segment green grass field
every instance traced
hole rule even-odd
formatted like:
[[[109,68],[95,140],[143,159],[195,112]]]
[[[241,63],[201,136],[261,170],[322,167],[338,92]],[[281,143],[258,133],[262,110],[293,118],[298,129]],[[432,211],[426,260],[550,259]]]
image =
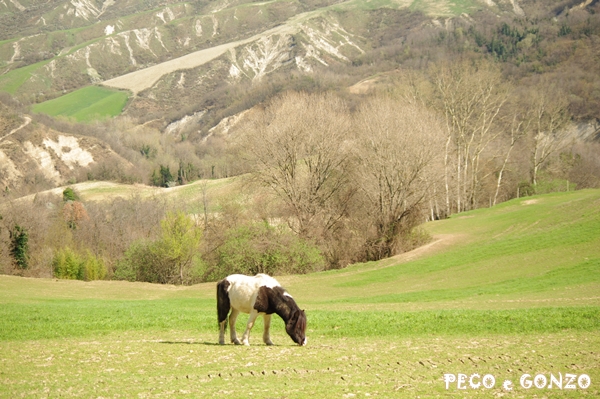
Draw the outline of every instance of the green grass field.
[[[0,276],[0,397],[196,398],[200,397],[265,398],[457,397],[560,398],[598,397],[600,390],[600,189],[516,199],[493,208],[458,214],[449,219],[423,225],[435,240],[414,252],[382,261],[354,265],[345,269],[301,276],[278,276],[308,315],[308,346],[296,347],[285,333],[282,321],[275,316],[271,332],[276,346],[265,347],[261,341],[262,321],[255,323],[250,347],[218,346],[214,283],[183,287],[108,281],[87,282],[34,279]],[[483,375],[494,376],[494,386],[471,388],[467,379],[475,373],[472,382],[483,382]],[[465,375],[467,382],[444,383],[444,374]],[[244,328],[245,317],[239,317],[238,332]]]
[[[481,7],[481,4],[472,0],[413,0],[409,7],[412,10],[419,10],[425,12],[426,14],[439,16],[446,15],[459,15],[463,13],[469,14]]]
[[[50,62],[50,60],[46,60],[23,67],[9,72],[3,75],[0,75],[0,91],[4,91],[14,95],[18,90],[27,80],[31,78],[32,74],[38,69],[42,67]]]
[[[128,94],[124,92],[97,86],[88,86],[57,98],[34,105],[32,109],[34,112],[47,114],[51,116],[61,116],[74,119],[78,122],[89,122],[100,119],[117,116],[122,112],[128,100]]]

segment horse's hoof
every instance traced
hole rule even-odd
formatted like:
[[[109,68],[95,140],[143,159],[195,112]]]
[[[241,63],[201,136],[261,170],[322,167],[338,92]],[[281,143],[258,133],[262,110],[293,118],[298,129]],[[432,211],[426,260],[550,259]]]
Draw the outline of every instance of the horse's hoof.
[[[268,346],[273,346],[274,345],[273,342],[269,341],[267,341],[264,343]]]
[[[236,345],[241,345],[242,343],[240,341],[236,339],[237,340],[233,340],[232,343]]]

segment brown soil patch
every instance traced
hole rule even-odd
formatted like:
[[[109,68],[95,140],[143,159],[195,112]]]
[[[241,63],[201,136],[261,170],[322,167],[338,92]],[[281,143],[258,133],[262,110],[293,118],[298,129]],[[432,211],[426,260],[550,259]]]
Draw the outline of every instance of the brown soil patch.
[[[540,201],[537,199],[530,199],[532,200],[527,200],[522,202],[523,205],[530,205],[538,203]]]
[[[433,241],[427,244],[417,248],[411,251],[396,255],[390,258],[402,262],[407,262],[438,251],[461,242],[465,238],[465,234],[441,234],[433,237]]]

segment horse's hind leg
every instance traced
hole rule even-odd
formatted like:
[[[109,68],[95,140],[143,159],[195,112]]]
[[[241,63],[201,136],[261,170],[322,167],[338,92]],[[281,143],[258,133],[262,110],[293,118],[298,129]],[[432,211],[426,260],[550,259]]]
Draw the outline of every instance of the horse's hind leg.
[[[219,323],[220,328],[219,339],[219,343],[220,345],[224,345],[225,343],[225,337],[224,339],[225,333],[225,329],[227,325],[227,319],[225,319],[225,320]]]
[[[231,342],[237,345],[241,345],[241,343],[237,337],[236,331],[235,329],[235,325],[238,314],[239,316],[239,311],[233,307],[229,316],[229,320],[230,334]]]
[[[266,314],[263,316],[264,322],[263,342],[267,345],[273,345],[273,343],[270,338],[270,330],[271,316],[270,314]]]
[[[225,329],[227,325],[227,317],[230,310],[231,309],[229,296],[227,291],[230,283],[226,279],[221,281],[217,285],[217,305],[218,321],[220,329],[219,342],[222,346],[225,342],[224,335]]]

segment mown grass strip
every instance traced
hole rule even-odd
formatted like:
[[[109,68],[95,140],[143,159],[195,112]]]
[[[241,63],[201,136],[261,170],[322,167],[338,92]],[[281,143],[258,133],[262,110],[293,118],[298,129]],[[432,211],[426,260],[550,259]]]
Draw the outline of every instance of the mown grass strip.
[[[465,310],[425,311],[417,312],[394,312],[380,311],[370,312],[314,311],[309,314],[309,328],[314,329],[315,334],[330,338],[337,337],[380,337],[384,336],[407,337],[438,335],[472,335],[552,333],[564,331],[597,331],[600,327],[600,307],[595,307],[545,308],[489,311]]]
[[[94,300],[74,301],[58,300],[27,304],[4,304],[0,310],[0,337],[1,341],[84,337],[128,330],[149,331],[163,331],[178,330],[217,334],[216,310],[212,300],[177,299],[173,300],[127,301],[102,301]],[[455,310],[409,312],[381,311],[308,311],[310,335],[329,337],[416,336],[426,334],[501,334],[555,332],[567,330],[579,330],[590,331],[600,329],[600,307],[566,307],[489,311]],[[283,322],[277,317],[273,317],[273,329],[284,330]],[[238,330],[244,329],[246,317],[239,317]],[[256,330],[261,331],[263,326],[257,323]]]
[[[477,286],[442,289],[425,290],[390,294],[368,297],[352,298],[334,301],[336,303],[392,303],[423,302],[455,300],[469,298],[485,295],[496,295],[519,294],[548,291],[553,289],[579,285],[600,281],[600,258],[594,258],[569,267],[554,269],[537,276],[523,277]]]
[[[198,311],[208,307],[207,301],[186,299],[182,300],[120,301],[86,300],[49,300],[28,304],[4,303],[0,309],[0,340],[20,340],[80,337],[130,330],[169,330],[173,329],[192,330],[214,329],[217,325],[216,312]]]
[[[62,116],[72,118],[79,122],[89,122],[94,120],[117,116],[121,113],[128,100],[128,94],[124,92],[97,86],[88,86],[55,99],[44,102],[33,106],[33,111],[46,114],[53,116]]]

